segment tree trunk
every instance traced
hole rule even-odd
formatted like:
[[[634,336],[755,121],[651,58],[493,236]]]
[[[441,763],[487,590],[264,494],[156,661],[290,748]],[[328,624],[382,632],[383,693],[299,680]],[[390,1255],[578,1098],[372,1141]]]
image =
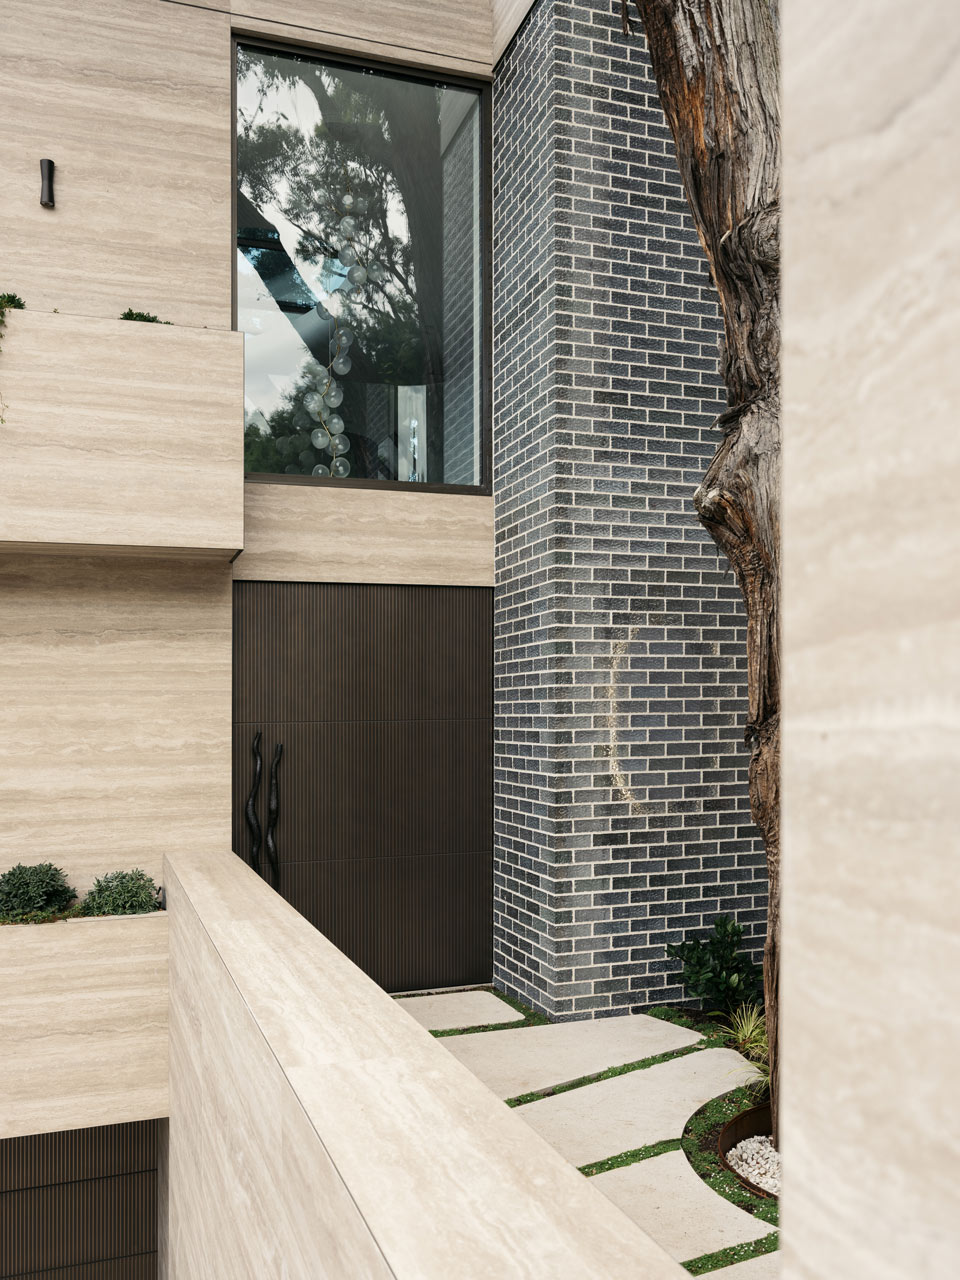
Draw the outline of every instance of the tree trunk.
[[[734,569],[746,606],[749,694],[746,740],[752,752],[749,773],[751,811],[765,841],[769,881],[768,929],[764,955],[764,984],[771,1073],[771,1108],[776,1142],[779,1092],[778,1022],[780,833],[779,792],[780,568],[779,198],[780,192],[779,65],[775,4],[768,0],[634,0],[644,29],[664,111],[672,131],[686,193],[720,299],[725,327],[723,370],[730,408],[717,420],[725,435],[694,499],[701,520]],[[624,33],[633,27],[623,0]]]

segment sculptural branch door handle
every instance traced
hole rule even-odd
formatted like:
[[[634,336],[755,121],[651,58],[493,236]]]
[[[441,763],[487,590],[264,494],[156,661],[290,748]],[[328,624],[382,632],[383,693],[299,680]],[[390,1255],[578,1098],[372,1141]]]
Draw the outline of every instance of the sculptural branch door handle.
[[[245,806],[245,819],[251,835],[250,864],[253,870],[260,874],[261,829],[256,805],[262,774],[262,759],[260,748],[262,734],[259,730],[253,739],[252,748],[254,760],[254,779]]]
[[[278,769],[283,750],[283,743],[277,743],[270,770],[270,785],[268,799],[268,815],[265,841],[267,858],[271,874],[272,887],[279,890],[280,872],[275,834],[278,819],[279,801],[278,778]]]

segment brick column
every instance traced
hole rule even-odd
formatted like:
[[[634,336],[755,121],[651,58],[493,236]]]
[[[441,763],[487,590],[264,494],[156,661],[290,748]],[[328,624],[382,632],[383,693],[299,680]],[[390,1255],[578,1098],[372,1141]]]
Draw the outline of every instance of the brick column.
[[[718,373],[719,310],[684,195],[642,37],[621,36],[618,3],[569,4],[540,0],[499,65],[494,92],[494,474],[497,509],[495,950],[497,983],[552,1014],[583,1017],[622,1012],[682,996],[664,945],[709,925],[719,913],[735,914],[756,946],[762,945],[766,887],[762,848],[749,814],[743,729],[745,714],[745,620],[733,576],[696,519],[691,498],[719,439],[709,426],[726,405]]]

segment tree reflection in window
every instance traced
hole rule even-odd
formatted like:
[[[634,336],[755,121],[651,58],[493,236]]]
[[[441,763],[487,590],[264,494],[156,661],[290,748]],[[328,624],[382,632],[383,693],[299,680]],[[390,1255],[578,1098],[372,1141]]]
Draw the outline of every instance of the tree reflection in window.
[[[475,91],[326,63],[301,55],[240,46],[238,50],[237,129],[238,320],[246,335],[245,463],[247,472],[480,484],[479,96]]]

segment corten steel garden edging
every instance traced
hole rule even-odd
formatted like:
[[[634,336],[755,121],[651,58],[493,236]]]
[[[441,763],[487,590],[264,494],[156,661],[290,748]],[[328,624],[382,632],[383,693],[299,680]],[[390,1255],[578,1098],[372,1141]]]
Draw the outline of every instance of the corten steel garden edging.
[[[719,1159],[722,1166],[735,1177],[750,1192],[762,1198],[779,1199],[776,1195],[761,1188],[736,1170],[728,1161],[726,1157],[727,1153],[739,1143],[751,1137],[770,1136],[771,1130],[770,1107],[768,1102],[739,1114],[725,1124],[718,1135],[717,1144]]]

